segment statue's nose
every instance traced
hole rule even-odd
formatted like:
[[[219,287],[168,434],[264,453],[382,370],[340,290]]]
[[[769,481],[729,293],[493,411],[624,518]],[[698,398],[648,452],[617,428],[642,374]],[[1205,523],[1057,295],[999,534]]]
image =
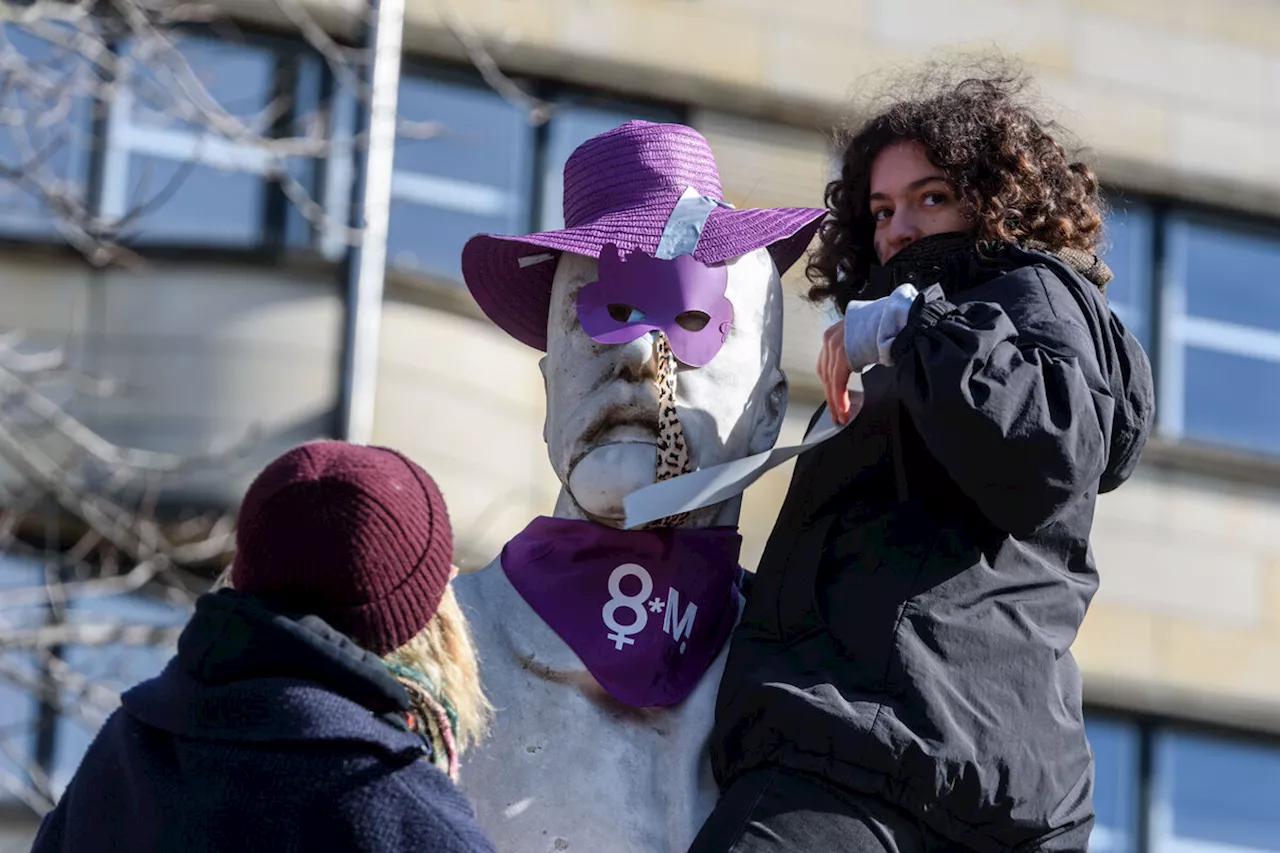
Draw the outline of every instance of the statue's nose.
[[[617,345],[618,371],[619,377],[635,382],[651,380],[656,376],[656,363],[654,349],[654,342],[657,332],[651,332],[626,343]]]

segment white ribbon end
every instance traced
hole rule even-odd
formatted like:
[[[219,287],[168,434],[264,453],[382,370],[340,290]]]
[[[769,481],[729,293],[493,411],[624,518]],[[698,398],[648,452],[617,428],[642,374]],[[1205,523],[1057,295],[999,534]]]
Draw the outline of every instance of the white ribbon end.
[[[521,269],[547,262],[555,258],[555,253],[545,253],[522,257],[518,259],[518,264]]]

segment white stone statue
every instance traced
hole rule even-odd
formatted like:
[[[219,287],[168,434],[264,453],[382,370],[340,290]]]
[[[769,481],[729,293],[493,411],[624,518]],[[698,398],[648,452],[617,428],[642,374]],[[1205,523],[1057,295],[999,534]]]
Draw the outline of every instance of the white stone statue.
[[[705,749],[728,638],[740,607],[736,497],[633,532],[623,530],[625,496],[658,480],[769,450],[778,437],[786,402],[786,381],[779,365],[782,337],[782,297],[779,273],[802,254],[824,211],[811,209],[735,210],[722,201],[713,155],[700,135],[688,127],[631,122],[582,144],[565,166],[565,230],[520,237],[478,236],[468,243],[462,260],[467,284],[488,315],[516,338],[546,351],[542,366],[548,396],[544,438],[562,489],[552,519],[536,519],[491,564],[454,582],[481,656],[482,682],[497,711],[489,739],[468,753],[460,778],[494,844],[502,851],[685,851],[718,796]]]

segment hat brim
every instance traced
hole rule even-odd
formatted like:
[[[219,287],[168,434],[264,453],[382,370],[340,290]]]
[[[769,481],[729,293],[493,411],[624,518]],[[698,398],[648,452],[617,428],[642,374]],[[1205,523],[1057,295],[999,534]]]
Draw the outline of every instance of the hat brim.
[[[467,241],[462,253],[462,271],[466,285],[485,314],[512,337],[543,352],[547,345],[547,323],[555,264],[553,260],[521,264],[522,259],[536,260],[538,254],[569,252],[596,258],[607,242],[627,251],[650,251],[659,243],[670,205],[662,209],[633,208],[609,214],[582,226],[521,236],[479,234]],[[693,257],[706,265],[721,262],[767,247],[780,274],[784,273],[803,255],[827,212],[823,209],[801,208],[740,209],[718,208],[708,216]]]

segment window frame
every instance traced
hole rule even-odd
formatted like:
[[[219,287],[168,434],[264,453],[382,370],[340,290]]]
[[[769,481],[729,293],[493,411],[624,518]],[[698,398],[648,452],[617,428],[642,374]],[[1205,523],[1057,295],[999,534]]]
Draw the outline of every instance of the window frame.
[[[279,182],[270,178],[274,158],[250,143],[233,141],[176,128],[150,128],[132,122],[134,95],[126,86],[116,87],[112,101],[97,105],[102,117],[94,135],[99,142],[96,169],[91,170],[91,194],[99,217],[112,222],[129,213],[130,161],[135,156],[153,157],[169,163],[217,168],[255,177],[262,198],[255,239],[247,241],[195,241],[181,236],[149,235],[145,229],[121,242],[133,249],[160,257],[175,252],[190,258],[190,251],[215,257],[277,257],[285,252],[305,255],[316,251],[318,240],[315,228],[307,224],[305,241],[301,245],[288,239],[300,215],[288,201]],[[329,67],[305,42],[254,30],[238,30],[236,40],[225,39],[207,27],[193,25],[176,28],[185,37],[266,52],[273,62],[268,81],[272,98],[288,87],[294,103],[276,121],[271,133],[290,126],[297,118],[298,91],[302,85],[302,64],[316,61],[319,75],[318,96],[320,105],[333,88]],[[322,197],[326,158],[297,158],[312,162],[311,175],[303,181],[315,199]],[[117,51],[128,50],[127,42],[114,46]],[[183,177],[173,191],[181,192]]]

